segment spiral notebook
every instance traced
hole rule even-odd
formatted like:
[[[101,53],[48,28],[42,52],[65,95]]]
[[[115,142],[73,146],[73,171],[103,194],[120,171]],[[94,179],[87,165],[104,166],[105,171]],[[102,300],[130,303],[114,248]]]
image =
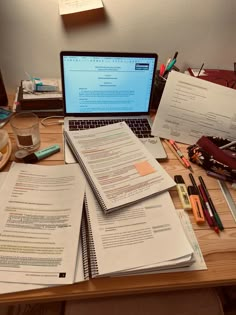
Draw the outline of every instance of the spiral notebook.
[[[88,264],[91,279],[104,276],[113,276],[155,272],[179,267],[190,266],[194,261],[193,250],[186,236],[170,196],[168,192],[164,193],[159,196],[155,196],[144,201],[108,215],[103,213],[90,187],[87,184],[86,191],[85,205],[87,221],[87,233],[88,241],[83,248],[83,254],[87,261],[86,269],[88,270]]]
[[[118,209],[151,196],[160,193],[169,189],[175,185],[174,181],[139,140],[124,121],[102,127],[78,131],[64,131],[65,138],[70,148],[81,167],[101,207],[105,213]]]

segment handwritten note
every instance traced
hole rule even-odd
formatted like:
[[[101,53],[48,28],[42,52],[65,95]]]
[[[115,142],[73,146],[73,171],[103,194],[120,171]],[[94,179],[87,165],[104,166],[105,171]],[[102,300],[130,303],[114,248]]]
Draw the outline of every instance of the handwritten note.
[[[59,9],[60,15],[62,15],[74,13],[79,12],[96,9],[104,7],[103,6],[102,0],[59,0]]]

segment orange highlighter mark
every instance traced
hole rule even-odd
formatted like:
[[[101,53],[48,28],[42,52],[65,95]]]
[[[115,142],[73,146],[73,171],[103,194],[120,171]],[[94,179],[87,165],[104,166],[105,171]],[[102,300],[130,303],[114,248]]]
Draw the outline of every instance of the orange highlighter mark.
[[[138,172],[141,176],[144,176],[155,172],[156,170],[152,167],[150,163],[146,161],[142,161],[144,162],[141,162],[134,164],[135,167]]]

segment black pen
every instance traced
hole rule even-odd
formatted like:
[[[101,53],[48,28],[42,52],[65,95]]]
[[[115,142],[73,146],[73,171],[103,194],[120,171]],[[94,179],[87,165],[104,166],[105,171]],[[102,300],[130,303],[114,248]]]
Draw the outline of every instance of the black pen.
[[[203,63],[197,75],[197,77],[199,77],[204,66],[204,63]]]
[[[200,186],[197,186],[196,182],[192,174],[190,173],[189,172],[189,176],[193,186],[195,187],[199,195],[199,197],[202,207],[204,215],[209,226],[210,227],[214,229],[217,234],[219,234],[219,230],[214,218],[212,218],[210,214],[205,201],[204,198],[206,195],[207,194],[203,195],[203,193],[200,188]],[[210,208],[211,214],[212,212]],[[203,189],[202,186],[201,188]]]
[[[208,191],[203,179],[200,175],[199,178],[199,180],[206,195],[208,202],[213,213],[213,215],[219,228],[221,231],[224,230],[224,227],[218,214],[211,198]]]
[[[173,59],[177,59],[178,53],[178,51],[176,51],[174,55]]]

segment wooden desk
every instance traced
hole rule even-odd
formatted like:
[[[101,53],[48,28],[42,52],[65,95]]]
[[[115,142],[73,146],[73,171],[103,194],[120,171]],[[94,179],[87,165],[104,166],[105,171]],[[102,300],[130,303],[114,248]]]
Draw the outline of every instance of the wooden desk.
[[[197,226],[194,222],[192,214],[189,214],[207,265],[208,270],[204,271],[200,271],[157,274],[138,276],[134,276],[115,278],[104,278],[96,279],[76,284],[37,290],[0,295],[0,303],[26,303],[57,301],[62,300],[91,298],[116,295],[122,295],[154,292],[181,289],[211,287],[226,285],[236,284],[236,224],[231,214],[223,195],[220,190],[216,180],[206,176],[204,171],[196,165],[192,165],[196,179],[199,175],[203,176],[205,181],[226,230],[218,236],[206,224],[202,226]],[[41,136],[41,149],[50,145],[58,143],[61,147],[62,151],[40,162],[40,164],[47,165],[63,164],[64,162],[62,131],[62,126],[50,126],[46,127],[40,126]],[[184,168],[169,149],[165,146],[169,159],[161,164],[172,177],[177,174],[182,174],[187,184],[191,184],[188,174],[190,172]],[[182,208],[176,190],[172,189],[170,193],[176,208]],[[5,127],[8,131],[13,144],[13,153],[10,161],[14,160],[15,143],[13,137],[10,125],[8,123]],[[186,145],[181,145],[181,149],[187,156]],[[234,199],[236,202],[236,191],[231,190]],[[4,171],[7,171],[11,162],[9,162]]]

